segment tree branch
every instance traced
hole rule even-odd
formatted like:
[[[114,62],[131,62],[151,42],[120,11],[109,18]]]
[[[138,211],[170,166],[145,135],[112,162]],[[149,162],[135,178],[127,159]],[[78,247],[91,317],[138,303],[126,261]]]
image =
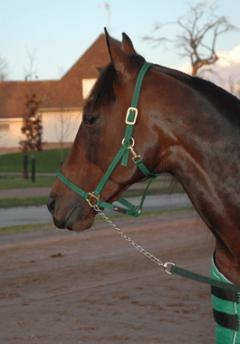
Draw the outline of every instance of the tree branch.
[[[164,24],[155,25],[154,31],[154,35],[145,36],[143,39],[149,42],[154,42],[160,44],[168,42],[173,43],[178,50],[178,54],[181,56],[186,56],[190,59],[192,67],[192,74],[196,75],[203,66],[214,64],[218,59],[216,51],[216,46],[219,36],[230,31],[238,29],[237,27],[231,24],[225,16],[216,16],[214,12],[216,11],[216,5],[208,5],[204,2],[200,2],[194,6],[190,6],[188,13],[183,17],[178,18],[175,24],[180,28],[181,33],[177,35],[175,39],[166,38],[164,35],[156,36],[157,33],[163,29]]]
[[[7,77],[7,76],[8,72],[7,74],[8,65],[6,61],[2,58],[0,56],[0,81],[4,81]]]

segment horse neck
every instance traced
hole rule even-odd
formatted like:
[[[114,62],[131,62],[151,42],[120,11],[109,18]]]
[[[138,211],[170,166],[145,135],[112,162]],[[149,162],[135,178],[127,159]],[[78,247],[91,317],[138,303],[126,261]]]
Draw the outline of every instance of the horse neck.
[[[159,139],[161,152],[159,170],[172,173],[183,186],[200,216],[213,233],[217,241],[216,252],[217,263],[221,260],[221,270],[233,281],[240,283],[240,235],[239,231],[240,215],[240,205],[239,201],[240,187],[238,180],[240,173],[240,163],[239,159],[240,145],[238,137],[239,133],[223,114],[218,111],[209,101],[197,93],[184,87],[179,95],[179,87],[175,96],[172,91],[171,96],[175,104],[168,109],[169,100],[165,99],[161,103],[165,106],[159,106]],[[164,115],[162,108],[166,109]]]

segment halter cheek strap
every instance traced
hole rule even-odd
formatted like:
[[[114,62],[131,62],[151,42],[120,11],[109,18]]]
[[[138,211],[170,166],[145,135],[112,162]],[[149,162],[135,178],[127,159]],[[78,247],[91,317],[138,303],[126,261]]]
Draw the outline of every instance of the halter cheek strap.
[[[139,154],[137,154],[134,147],[135,143],[133,136],[134,128],[138,118],[139,113],[137,108],[144,76],[152,65],[149,63],[145,63],[141,68],[138,75],[130,107],[128,108],[125,119],[125,124],[126,124],[124,137],[120,148],[100,181],[94,191],[90,192],[85,191],[65,177],[61,171],[57,171],[56,175],[66,186],[79,195],[88,203],[90,207],[94,207],[96,205],[104,209],[109,209],[120,212],[125,213],[129,215],[136,216],[140,215],[144,201],[150,185],[152,181],[158,174],[151,172],[144,163]],[[121,163],[122,166],[127,167],[129,163],[129,155],[132,155],[132,161],[136,166],[148,180],[146,187],[144,191],[139,205],[135,206],[127,200],[123,198],[118,199],[117,201],[121,206],[105,201],[101,199],[101,194],[106,184],[109,180],[116,167]]]

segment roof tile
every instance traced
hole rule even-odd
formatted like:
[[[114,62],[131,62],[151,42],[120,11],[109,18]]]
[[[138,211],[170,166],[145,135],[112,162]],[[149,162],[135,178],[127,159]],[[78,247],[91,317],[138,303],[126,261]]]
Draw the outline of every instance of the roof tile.
[[[98,78],[98,68],[105,66],[109,62],[109,58],[105,42],[105,38],[103,34],[101,34],[60,80],[38,81],[4,81],[0,82],[0,118],[14,118],[23,117],[26,111],[26,100],[34,93],[40,102],[40,108],[50,109],[63,108],[78,108],[83,106],[82,89],[82,79],[87,78]]]

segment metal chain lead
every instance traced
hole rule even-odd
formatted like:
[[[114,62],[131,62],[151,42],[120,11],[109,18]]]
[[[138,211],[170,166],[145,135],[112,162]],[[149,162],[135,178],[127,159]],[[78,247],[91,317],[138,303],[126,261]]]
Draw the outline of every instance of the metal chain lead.
[[[119,235],[131,245],[139,252],[149,259],[151,261],[158,265],[161,269],[163,269],[166,273],[171,275],[171,267],[175,265],[174,263],[170,262],[164,262],[159,259],[152,254],[134,241],[131,237],[127,236],[107,215],[97,206],[99,205],[94,205],[93,209],[115,230]]]

